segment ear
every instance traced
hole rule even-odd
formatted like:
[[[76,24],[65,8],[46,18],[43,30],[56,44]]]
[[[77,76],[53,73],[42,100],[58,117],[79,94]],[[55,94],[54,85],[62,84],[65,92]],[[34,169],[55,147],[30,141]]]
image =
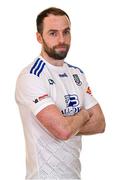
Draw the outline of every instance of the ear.
[[[40,33],[38,32],[36,32],[36,36],[37,40],[41,45],[42,43],[42,37]]]

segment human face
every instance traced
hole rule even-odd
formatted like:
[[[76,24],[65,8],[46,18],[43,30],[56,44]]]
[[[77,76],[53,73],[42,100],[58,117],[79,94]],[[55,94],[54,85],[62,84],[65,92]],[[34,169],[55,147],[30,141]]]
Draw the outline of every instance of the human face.
[[[71,38],[70,29],[70,22],[66,16],[60,16],[50,15],[44,19],[43,27],[42,40],[42,51],[44,51],[49,57],[54,59],[55,60],[61,60],[65,58],[66,57],[69,50]]]

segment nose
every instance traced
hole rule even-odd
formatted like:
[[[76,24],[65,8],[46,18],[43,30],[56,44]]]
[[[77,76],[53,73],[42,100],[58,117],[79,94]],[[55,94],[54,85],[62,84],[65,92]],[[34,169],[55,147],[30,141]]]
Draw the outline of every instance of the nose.
[[[64,37],[62,33],[60,33],[59,36],[59,43],[63,43],[64,41]]]

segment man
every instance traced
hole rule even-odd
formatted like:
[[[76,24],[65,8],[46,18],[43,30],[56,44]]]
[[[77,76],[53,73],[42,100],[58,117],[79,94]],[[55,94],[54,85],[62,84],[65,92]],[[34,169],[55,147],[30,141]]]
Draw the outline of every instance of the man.
[[[51,7],[40,13],[37,17],[37,32],[36,34],[38,42],[42,45],[42,49],[40,55],[28,66],[21,72],[18,78],[16,88],[16,100],[18,104],[23,124],[26,144],[26,160],[27,170],[26,179],[81,179],[80,173],[81,171],[81,167],[79,158],[81,147],[81,135],[87,135],[104,132],[105,126],[105,122],[103,114],[99,104],[92,95],[84,74],[80,69],[69,64],[64,61],[70,47],[71,35],[70,31],[71,25],[69,17],[63,10]]]

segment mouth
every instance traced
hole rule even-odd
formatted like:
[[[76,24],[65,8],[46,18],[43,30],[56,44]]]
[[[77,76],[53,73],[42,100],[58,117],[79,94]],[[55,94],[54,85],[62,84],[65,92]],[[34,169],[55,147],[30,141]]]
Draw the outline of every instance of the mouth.
[[[56,50],[61,51],[66,51],[66,47],[58,47],[60,48],[56,48]]]
[[[60,46],[56,46],[56,49],[61,51],[65,51],[67,48],[67,46],[65,45],[58,45]]]

